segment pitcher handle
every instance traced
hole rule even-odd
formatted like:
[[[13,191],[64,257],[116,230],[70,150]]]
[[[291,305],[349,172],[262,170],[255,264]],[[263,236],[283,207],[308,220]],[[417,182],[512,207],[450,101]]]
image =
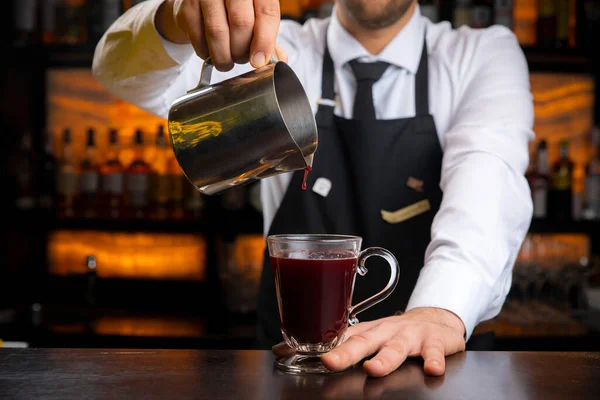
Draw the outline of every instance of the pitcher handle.
[[[190,93],[206,87],[210,86],[211,79],[214,66],[209,55],[204,61],[201,70],[200,79],[198,85],[192,89],[187,91],[187,93]],[[274,52],[270,59],[269,64],[273,64],[278,62],[279,60],[276,54]]]
[[[357,272],[361,276],[365,276],[368,271],[365,265],[367,259],[373,256],[378,256],[384,258],[389,264],[391,274],[388,282],[384,289],[370,297],[351,307],[349,312],[350,316],[348,321],[351,326],[358,324],[357,314],[386,299],[394,290],[398,283],[400,275],[400,268],[397,260],[391,252],[385,249],[378,247],[372,247],[366,249],[361,252],[358,258]]]

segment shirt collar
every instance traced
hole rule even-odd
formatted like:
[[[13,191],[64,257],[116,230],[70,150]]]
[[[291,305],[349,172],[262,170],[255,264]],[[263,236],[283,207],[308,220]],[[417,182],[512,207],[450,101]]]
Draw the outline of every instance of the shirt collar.
[[[328,48],[336,69],[340,68],[353,59],[360,58],[365,61],[383,61],[396,66],[406,69],[411,73],[416,74],[421,54],[424,37],[424,24],[422,20],[419,6],[417,5],[413,15],[407,24],[381,52],[377,55],[370,54],[341,24],[337,16],[335,8],[332,13],[327,34]]]

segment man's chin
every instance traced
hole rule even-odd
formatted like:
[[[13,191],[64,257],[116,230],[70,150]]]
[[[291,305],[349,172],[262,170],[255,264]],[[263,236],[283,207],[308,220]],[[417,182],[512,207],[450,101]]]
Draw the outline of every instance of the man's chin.
[[[402,18],[410,8],[413,0],[377,0],[373,1],[361,0],[339,0],[340,5],[356,24],[365,29],[372,29],[370,30],[382,29],[392,25]]]

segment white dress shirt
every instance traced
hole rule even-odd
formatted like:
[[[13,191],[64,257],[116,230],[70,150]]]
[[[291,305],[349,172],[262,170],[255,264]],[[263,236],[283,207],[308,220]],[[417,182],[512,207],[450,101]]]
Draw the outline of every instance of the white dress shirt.
[[[441,175],[442,203],[431,228],[431,242],[425,254],[423,267],[407,308],[438,307],[452,311],[463,320],[468,338],[477,324],[498,314],[511,285],[512,267],[529,226],[532,210],[530,191],[524,175],[529,160],[528,143],[533,137],[533,105],[526,60],[516,39],[510,30],[499,26],[478,30],[463,27],[453,30],[448,22],[434,24],[421,15],[418,6],[410,21],[380,54],[372,55],[342,27],[335,14],[328,20],[312,19],[303,25],[290,21],[281,21],[278,43],[289,55],[289,64],[300,78],[315,113],[321,92],[321,75],[325,36],[334,62],[337,99],[336,115],[351,119],[356,83],[348,62],[353,59],[385,61],[391,65],[372,89],[377,119],[392,119],[415,116],[414,94],[415,78],[425,31],[429,58],[429,91],[430,107],[444,154]],[[148,0],[131,9],[112,25],[97,46],[93,66],[94,75],[113,94],[159,116],[166,117],[172,101],[197,85],[202,62],[188,45],[178,45],[161,38],[154,26],[154,15],[162,0]],[[261,187],[265,233],[267,233],[291,179],[291,173],[262,180]],[[227,73],[213,72],[214,83],[250,69],[250,65],[239,65]]]

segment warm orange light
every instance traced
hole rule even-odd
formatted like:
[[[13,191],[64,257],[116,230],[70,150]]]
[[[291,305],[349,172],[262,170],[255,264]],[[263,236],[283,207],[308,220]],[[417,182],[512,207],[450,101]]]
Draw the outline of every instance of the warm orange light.
[[[519,41],[522,45],[531,46],[536,45],[537,39],[537,28],[538,6],[538,0],[521,0],[514,2],[513,15],[513,30]]]
[[[87,256],[94,255],[97,260],[96,274],[101,278],[160,279],[203,281],[206,276],[206,242],[202,236],[191,234],[112,233],[88,231],[57,231],[50,235],[48,249],[50,272],[55,275],[79,274],[86,271],[85,262]]]
[[[530,79],[534,99],[535,113],[535,120],[534,131],[537,139],[530,145],[530,152],[534,154],[539,140],[544,139],[548,142],[549,160],[552,164],[558,157],[559,141],[565,138],[569,140],[569,156],[579,167],[588,163],[592,150],[590,143],[590,135],[593,119],[594,91],[594,81],[592,76],[583,74],[565,74],[533,73]]]
[[[145,160],[151,163],[155,153],[155,143],[158,124],[164,125],[166,133],[167,124],[165,120],[147,112],[132,104],[116,98],[112,95],[94,79],[91,70],[82,68],[76,69],[55,69],[47,72],[48,104],[48,113],[47,128],[53,136],[55,153],[57,157],[62,151],[61,139],[63,130],[67,128],[71,129],[73,136],[73,145],[75,162],[79,163],[84,155],[85,133],[89,126],[97,131],[96,144],[99,155],[105,154],[108,143],[108,129],[113,128],[118,129],[120,144],[122,150],[119,157],[123,165],[129,165],[133,159],[133,140],[135,130],[139,128],[143,130],[144,134],[143,138],[146,145],[145,154]]]
[[[122,336],[161,337],[200,337],[204,335],[206,330],[203,322],[199,320],[178,318],[174,317],[114,317],[101,317],[94,321],[93,326],[94,332],[99,335]]]
[[[529,234],[523,244],[517,259],[517,266],[524,264],[534,264],[539,267],[546,268],[558,269],[570,264],[579,264],[583,261],[589,260],[590,256],[590,240],[588,236],[583,234]]]

